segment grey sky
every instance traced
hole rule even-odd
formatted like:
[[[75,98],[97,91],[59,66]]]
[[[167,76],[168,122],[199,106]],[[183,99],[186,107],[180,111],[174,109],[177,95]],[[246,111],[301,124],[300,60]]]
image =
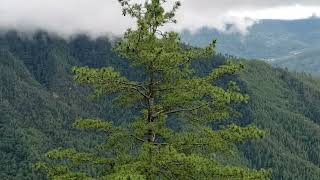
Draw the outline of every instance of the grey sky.
[[[132,22],[127,18],[121,16],[120,6],[116,0],[0,0],[0,29],[15,29],[23,31],[33,31],[39,28],[67,36],[76,33],[81,33],[86,32],[92,35],[99,35],[109,33],[120,35],[124,30],[132,25]],[[320,15],[320,0],[181,0],[183,6],[178,13],[179,25],[175,28],[180,29],[187,28],[193,30],[203,26],[210,26],[223,30],[225,23],[234,23],[239,31],[245,32],[246,28],[255,22],[255,19],[271,18],[278,19],[292,19],[305,18],[315,14]]]

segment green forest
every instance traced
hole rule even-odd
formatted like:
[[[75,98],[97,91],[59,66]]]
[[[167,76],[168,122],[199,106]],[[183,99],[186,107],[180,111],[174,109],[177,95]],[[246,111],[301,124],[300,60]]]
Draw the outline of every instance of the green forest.
[[[171,12],[165,13],[158,3],[145,4],[146,9],[152,13],[140,16],[141,6],[128,6],[125,2],[123,14],[128,14],[138,19],[138,31],[129,30],[124,36],[124,40],[119,43],[106,37],[93,39],[85,35],[77,35],[68,40],[40,30],[29,38],[13,31],[0,34],[0,178],[9,180],[50,179],[132,179],[304,179],[320,179],[320,106],[320,79],[309,74],[293,72],[272,66],[263,61],[242,59],[214,52],[215,41],[207,48],[194,48],[181,43],[176,33],[159,34],[164,37],[159,40],[155,34],[158,26],[174,20],[174,13],[180,4],[176,4]],[[170,115],[181,111],[196,112]],[[151,81],[146,90],[143,83]],[[96,147],[109,151],[97,152]],[[142,124],[145,117],[150,121],[146,124]],[[140,103],[144,97],[149,104]],[[126,135],[127,131],[133,131],[133,135]],[[168,92],[160,95],[154,91]],[[132,94],[132,89],[141,95]],[[207,135],[212,135],[213,140],[208,139]],[[141,143],[133,142],[127,136]],[[206,80],[214,80],[214,85]],[[90,128],[99,132],[89,132]],[[135,45],[141,42],[144,46]],[[104,80],[110,83],[99,83]],[[167,59],[174,56],[175,60]],[[105,132],[110,136],[106,139]],[[154,97],[160,98],[154,102]]]
[[[73,66],[104,67],[111,66],[125,74],[133,79],[140,79],[140,73],[131,69],[126,61],[120,60],[111,49],[112,43],[106,38],[92,40],[84,35],[76,37],[69,42],[40,31],[30,39],[23,38],[14,31],[1,36],[1,72],[0,111],[1,115],[0,168],[1,177],[5,179],[42,179],[43,177],[33,170],[33,164],[42,159],[44,154],[52,149],[76,147],[81,150],[87,150],[103,141],[102,136],[73,129],[72,125],[77,117],[88,118],[117,119],[116,123],[120,125],[130,121],[129,117],[135,117],[134,108],[130,111],[113,107],[108,99],[93,100],[89,89],[77,85],[73,80],[73,74],[71,70]],[[294,73],[278,68],[274,68],[261,61],[254,61],[240,60],[245,66],[244,71],[229,78],[239,82],[242,91],[250,96],[249,104],[239,107],[243,115],[241,119],[233,120],[246,125],[252,123],[267,131],[268,135],[263,139],[250,142],[239,146],[239,156],[231,162],[241,165],[256,168],[272,169],[273,179],[317,179],[320,174],[320,158],[319,154],[320,142],[320,130],[318,118],[320,110],[318,105],[320,101],[320,80],[306,74]],[[218,55],[204,63],[194,65],[199,73],[207,74],[211,69],[225,63],[230,57]]]

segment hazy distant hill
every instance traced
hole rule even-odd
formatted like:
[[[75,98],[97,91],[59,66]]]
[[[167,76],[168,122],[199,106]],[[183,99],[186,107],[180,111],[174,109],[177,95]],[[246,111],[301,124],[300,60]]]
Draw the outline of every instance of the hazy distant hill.
[[[273,60],[271,63],[277,66],[282,67],[288,68],[290,70],[294,70],[302,72],[306,72],[311,73],[316,75],[320,75],[320,48],[319,46],[316,48],[311,48],[295,52],[294,54],[290,54],[290,55],[278,58]]]
[[[320,70],[320,65],[315,61],[320,61],[319,57],[320,53],[319,49],[320,45],[320,18],[310,18],[310,19],[286,21],[282,20],[263,20],[251,27],[247,35],[242,35],[238,33],[221,33],[216,30],[207,28],[203,28],[193,34],[187,31],[184,32],[182,38],[191,45],[200,46],[204,46],[210,42],[212,38],[216,38],[218,41],[217,48],[220,52],[251,59],[276,60],[281,59],[279,62],[275,61],[273,63],[283,67],[287,67],[294,70],[303,71],[314,73],[318,73]],[[282,59],[285,59],[285,64]]]

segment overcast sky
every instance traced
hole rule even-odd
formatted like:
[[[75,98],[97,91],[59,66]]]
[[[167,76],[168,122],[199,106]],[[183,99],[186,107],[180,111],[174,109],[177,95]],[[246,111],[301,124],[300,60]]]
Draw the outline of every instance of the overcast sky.
[[[122,17],[118,0],[0,0],[0,29],[16,29],[22,31],[33,31],[36,29],[42,29],[63,35],[67,35],[86,32],[95,36],[103,34],[110,33],[117,35],[121,34],[124,30],[133,24],[128,18]],[[247,27],[251,25],[259,19],[295,19],[308,18],[313,14],[320,15],[320,0],[181,0],[182,6],[178,13],[178,18],[179,22],[176,28],[179,30],[186,28],[192,30],[205,26],[214,27],[223,31],[225,23],[234,23],[240,32],[245,32]]]

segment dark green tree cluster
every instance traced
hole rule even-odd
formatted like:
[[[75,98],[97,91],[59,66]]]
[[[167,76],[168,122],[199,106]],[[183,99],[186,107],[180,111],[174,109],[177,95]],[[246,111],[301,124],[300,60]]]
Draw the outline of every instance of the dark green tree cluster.
[[[124,15],[129,15],[136,19],[137,25],[136,31],[129,29],[115,48],[116,52],[131,62],[132,67],[142,69],[144,79],[140,81],[134,81],[127,77],[123,76],[113,68],[94,69],[86,67],[75,68],[75,80],[82,85],[89,85],[94,89],[95,97],[112,96],[114,101],[125,107],[129,106],[138,107],[139,116],[125,126],[116,126],[110,121],[91,119],[85,119],[77,120],[74,126],[79,129],[96,131],[106,133],[107,137],[106,143],[98,147],[96,152],[82,153],[74,149],[56,150],[49,152],[46,156],[53,161],[49,163],[37,163],[37,168],[46,170],[49,178],[58,179],[174,179],[269,179],[270,172],[263,170],[259,171],[222,164],[217,157],[231,155],[236,149],[236,144],[241,143],[249,139],[260,139],[265,133],[252,126],[248,127],[242,127],[235,125],[226,125],[214,131],[211,127],[211,123],[228,119],[238,114],[230,105],[247,102],[248,97],[240,93],[238,87],[235,82],[230,82],[227,88],[220,87],[215,83],[223,76],[233,74],[240,70],[243,66],[231,63],[215,69],[207,76],[202,77],[196,76],[192,67],[192,62],[213,57],[215,42],[205,49],[199,49],[182,46],[178,33],[162,31],[162,27],[169,23],[176,23],[175,14],[181,2],[176,2],[171,11],[165,11],[163,7],[164,0],[157,0],[147,1],[143,4],[132,4],[126,0],[120,0]],[[183,129],[175,131],[167,125],[169,119],[183,121]]]

